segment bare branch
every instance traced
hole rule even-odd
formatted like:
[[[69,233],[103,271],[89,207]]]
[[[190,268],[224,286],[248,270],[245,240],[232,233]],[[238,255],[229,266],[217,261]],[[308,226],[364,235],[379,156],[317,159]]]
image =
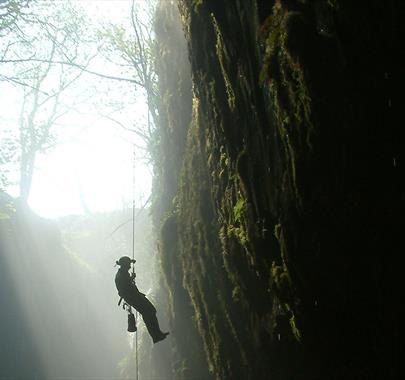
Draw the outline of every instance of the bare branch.
[[[134,219],[137,219],[141,212],[144,210],[151,200],[151,196],[152,198],[151,194],[148,199],[146,201],[141,207],[138,211],[134,218],[129,219],[124,222],[117,227],[110,233],[108,237],[110,237],[121,228]]]
[[[4,78],[4,80],[14,83],[21,86],[29,88],[33,90],[36,90],[37,88],[27,83],[23,82],[16,78],[4,75],[5,74],[0,74],[0,78]],[[49,95],[51,95],[50,94],[44,91],[40,90],[39,90],[42,94]]]
[[[0,61],[0,63],[13,63],[34,62],[47,63],[54,64],[67,65],[78,68],[89,74],[95,75],[104,78],[119,81],[123,81],[138,84],[136,85],[142,86],[142,83],[134,79],[128,78],[118,77],[105,74],[93,71],[88,69],[82,65],[74,62],[64,61],[58,60],[50,61],[45,59],[33,58],[21,59],[11,59]]]

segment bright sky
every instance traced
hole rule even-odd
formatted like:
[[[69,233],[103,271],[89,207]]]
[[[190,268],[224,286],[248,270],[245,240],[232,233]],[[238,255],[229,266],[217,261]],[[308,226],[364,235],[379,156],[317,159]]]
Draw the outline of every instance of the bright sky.
[[[134,150],[131,140],[134,141],[134,136],[110,120],[100,117],[90,105],[87,109],[83,104],[80,115],[74,112],[68,114],[60,121],[63,126],[58,127],[61,144],[45,155],[38,156],[29,203],[33,210],[44,217],[53,218],[68,214],[83,213],[83,201],[91,212],[119,209],[132,203],[133,164]],[[123,22],[124,18],[128,17],[131,1],[121,0],[75,0],[81,4],[95,22],[99,20],[117,22]],[[152,181],[150,169],[138,159],[136,163],[135,178],[135,200],[139,206],[149,197]],[[145,121],[146,107],[141,98],[137,104],[132,104],[128,111],[113,116],[128,128],[137,122],[137,116]],[[107,102],[130,94],[111,82],[105,90]],[[9,91],[9,106],[4,108],[1,116],[12,118],[11,114],[19,109],[12,92]],[[109,113],[108,106],[101,105],[102,112]],[[11,195],[18,195],[16,189],[9,188]],[[103,72],[103,67],[93,67],[93,70]],[[92,78],[83,77],[83,85]],[[5,109],[9,109],[9,115],[5,114]],[[136,152],[136,156],[140,156],[142,152]],[[144,0],[137,0],[140,4]]]
[[[79,132],[74,140],[57,146],[51,153],[39,157],[36,167],[30,199],[30,206],[41,215],[47,217],[55,217],[67,214],[84,212],[81,197],[90,211],[103,211],[123,208],[132,202],[133,163],[133,146],[122,138],[124,134],[113,124],[100,120],[96,126],[92,126]],[[151,181],[151,174],[146,166],[137,161],[135,172],[135,199],[139,205],[139,198],[147,199],[150,191]]]

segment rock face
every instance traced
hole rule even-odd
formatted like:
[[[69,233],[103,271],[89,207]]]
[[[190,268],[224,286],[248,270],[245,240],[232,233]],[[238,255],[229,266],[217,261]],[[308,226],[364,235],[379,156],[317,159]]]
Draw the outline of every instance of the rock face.
[[[181,36],[175,5],[163,0],[158,12],[158,71],[162,93],[155,188],[154,219],[161,232],[161,260],[169,291],[176,378],[255,379],[362,379],[397,378],[402,371],[400,360],[399,275],[401,208],[404,202],[402,133],[396,120],[399,113],[396,83],[401,65],[394,53],[399,46],[398,4],[393,1],[369,1],[367,6],[351,1],[207,1],[179,0],[179,6],[187,51]]]

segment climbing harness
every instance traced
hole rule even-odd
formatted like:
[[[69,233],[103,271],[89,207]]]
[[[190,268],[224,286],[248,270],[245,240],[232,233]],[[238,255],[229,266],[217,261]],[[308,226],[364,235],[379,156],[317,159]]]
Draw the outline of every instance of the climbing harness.
[[[123,304],[122,308],[128,312],[128,326],[127,331],[130,332],[136,332],[137,330],[136,319],[137,319],[132,311],[132,309],[131,305],[130,305],[124,301]],[[120,306],[123,300],[122,296],[118,302],[118,306]]]

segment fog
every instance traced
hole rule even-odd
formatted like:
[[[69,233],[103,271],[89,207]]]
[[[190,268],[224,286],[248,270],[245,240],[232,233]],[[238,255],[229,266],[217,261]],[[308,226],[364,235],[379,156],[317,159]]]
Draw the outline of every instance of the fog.
[[[135,44],[134,33],[136,27],[142,39],[130,54],[140,54],[151,41],[145,34],[151,24],[149,16],[154,2],[138,1],[23,1],[7,0],[0,2],[0,92],[4,101],[0,113],[0,268],[0,379],[126,379],[135,377],[150,378],[158,365],[152,358],[166,355],[167,347],[154,347],[143,322],[139,316],[137,334],[127,332],[127,312],[117,305],[119,300],[114,281],[116,270],[115,261],[122,256],[135,256],[136,285],[156,306],[162,329],[167,330],[166,305],[159,301],[160,286],[157,271],[156,245],[149,214],[152,173],[149,152],[154,123],[145,80],[153,80],[153,74],[127,64],[133,57],[120,50],[125,45]]]
[[[105,0],[0,0],[0,380],[56,380],[327,379],[399,378],[401,367],[399,253],[404,195],[402,162],[395,93],[399,66],[395,56],[399,46],[397,6],[392,2],[371,1],[366,8],[361,2],[299,1]],[[158,328],[152,305],[135,290],[127,271],[130,259],[121,259],[118,280],[127,301],[142,310],[143,319],[138,317],[136,334],[127,332],[127,311],[122,309],[115,286],[116,260],[123,256],[135,257],[136,284],[157,309]]]
[[[115,271],[114,262],[121,255],[126,254],[132,243],[132,223],[126,223],[131,210],[90,216],[70,216],[54,222],[40,218],[28,210],[20,210],[14,220],[12,234],[3,222],[1,231],[2,249],[1,263],[2,315],[2,340],[1,344],[2,378],[63,379],[116,379],[129,377],[135,359],[131,353],[134,349],[135,334],[127,333],[127,313],[117,306],[118,298],[114,282]],[[137,235],[143,237],[135,240],[135,255],[137,259],[137,285],[153,300],[155,290],[154,257],[150,223],[146,212],[140,212],[134,226]],[[139,353],[147,357],[152,348],[141,319],[138,323]],[[163,320],[163,312],[159,312],[158,316]],[[123,224],[121,228],[114,232],[115,228]]]

